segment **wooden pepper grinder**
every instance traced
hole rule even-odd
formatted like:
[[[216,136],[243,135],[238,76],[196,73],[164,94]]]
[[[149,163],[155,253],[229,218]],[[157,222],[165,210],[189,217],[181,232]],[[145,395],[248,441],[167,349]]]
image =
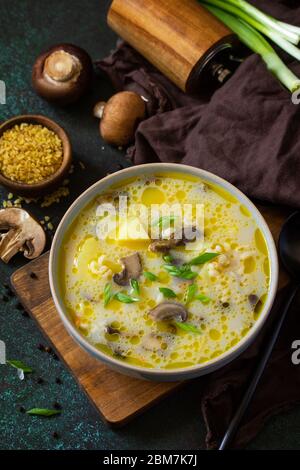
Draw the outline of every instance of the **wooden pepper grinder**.
[[[221,85],[231,76],[232,72],[229,59],[234,45],[238,42],[236,36],[222,23],[209,12],[194,0],[113,0],[108,13],[108,23],[111,28],[173,82],[182,90],[189,93],[202,92],[209,88],[215,88]]]

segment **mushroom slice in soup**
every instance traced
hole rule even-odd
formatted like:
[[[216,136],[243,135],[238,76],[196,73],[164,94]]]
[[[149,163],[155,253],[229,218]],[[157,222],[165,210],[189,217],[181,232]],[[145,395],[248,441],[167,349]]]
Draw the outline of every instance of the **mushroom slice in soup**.
[[[124,269],[121,272],[114,275],[113,279],[115,283],[121,286],[128,286],[131,279],[138,279],[142,273],[142,266],[141,259],[139,253],[135,252],[135,253],[125,257],[120,260]]]
[[[175,230],[171,233],[167,239],[163,237],[162,239],[156,240],[150,244],[149,249],[154,252],[162,253],[166,253],[172,249],[176,248],[178,246],[182,246],[189,242],[194,242],[199,232],[194,226],[186,226]]]
[[[174,320],[183,322],[187,320],[188,313],[185,307],[181,304],[176,302],[172,302],[168,301],[169,302],[163,302],[158,305],[149,312],[149,316],[155,321]]]

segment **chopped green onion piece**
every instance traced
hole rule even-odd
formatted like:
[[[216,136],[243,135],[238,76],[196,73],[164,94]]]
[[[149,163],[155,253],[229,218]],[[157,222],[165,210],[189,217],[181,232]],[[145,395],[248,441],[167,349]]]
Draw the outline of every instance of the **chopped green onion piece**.
[[[27,414],[32,415],[40,416],[49,417],[60,414],[61,412],[61,410],[49,409],[38,408],[34,408],[27,411],[26,412]]]
[[[113,297],[114,295],[112,291],[112,287],[110,283],[107,283],[104,288],[104,307],[106,307]]]
[[[151,272],[144,271],[146,272],[143,273],[146,278],[151,281],[154,281],[158,279],[158,276]]]
[[[175,292],[172,289],[161,287],[160,286],[159,291],[165,296],[163,297],[170,298],[176,298],[177,296]]]
[[[164,261],[169,264],[172,263],[173,259],[174,261],[173,255],[172,257],[169,253],[168,255],[164,255],[163,258]]]
[[[233,31],[237,34],[241,41],[245,43],[252,51],[260,55],[270,72],[274,74],[281,83],[287,87],[292,93],[300,88],[300,80],[283,62],[272,47],[261,34],[248,24],[218,8],[206,5],[206,8],[219,19],[223,22]]]
[[[17,360],[7,360],[6,363],[11,366],[15,368],[24,372],[25,373],[29,373],[33,372],[33,369],[25,364],[21,361]]]
[[[135,279],[131,279],[130,282],[130,284],[132,288],[134,294],[138,296],[140,293],[140,289],[138,281]]]
[[[201,265],[206,263],[210,261],[220,255],[217,253],[204,253],[194,258],[187,263],[187,265],[191,266],[196,265]]]
[[[176,326],[177,327],[186,332],[192,332],[198,334],[202,334],[202,333],[198,328],[191,324],[184,322],[179,322],[175,321],[174,323]]]
[[[137,302],[141,299],[134,297],[132,297],[126,294],[119,292],[114,295],[114,298],[120,302],[125,303],[132,303]]]
[[[184,303],[187,304],[191,302],[195,296],[195,295],[197,291],[197,285],[195,284],[191,284],[187,289],[184,295]]]
[[[195,299],[200,301],[204,304],[208,304],[211,300],[211,298],[203,294],[199,294],[195,296]]]
[[[194,279],[199,274],[196,272],[192,271],[190,266],[186,265],[181,266],[167,265],[163,265],[164,269],[172,276],[188,280]]]
[[[165,226],[170,224],[175,221],[175,219],[178,217],[175,215],[172,215],[168,216],[162,216],[152,224],[152,226],[156,226],[157,225],[161,228],[165,227]]]

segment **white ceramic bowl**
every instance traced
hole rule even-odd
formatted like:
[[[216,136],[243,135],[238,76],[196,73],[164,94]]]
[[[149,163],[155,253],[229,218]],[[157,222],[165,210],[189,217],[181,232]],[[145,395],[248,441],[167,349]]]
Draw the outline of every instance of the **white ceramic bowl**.
[[[230,183],[211,173],[189,166],[176,164],[155,163],[127,168],[106,177],[96,183],[83,193],[71,206],[61,221],[54,238],[50,255],[49,268],[49,273],[51,292],[58,312],[67,330],[77,343],[85,350],[111,368],[121,373],[144,379],[149,379],[159,381],[176,381],[194,378],[211,372],[230,362],[243,352],[255,339],[267,319],[276,294],[278,279],[278,261],[276,248],[270,230],[261,214],[247,197]],[[100,351],[87,341],[75,327],[69,317],[60,293],[58,270],[62,242],[67,229],[83,208],[97,195],[108,189],[112,185],[118,183],[130,177],[173,171],[197,176],[209,182],[214,183],[225,189],[239,200],[249,210],[263,234],[267,244],[270,261],[270,284],[269,293],[259,318],[245,337],[232,348],[221,355],[205,363],[180,369],[166,370],[152,369],[134,366],[113,358]]]

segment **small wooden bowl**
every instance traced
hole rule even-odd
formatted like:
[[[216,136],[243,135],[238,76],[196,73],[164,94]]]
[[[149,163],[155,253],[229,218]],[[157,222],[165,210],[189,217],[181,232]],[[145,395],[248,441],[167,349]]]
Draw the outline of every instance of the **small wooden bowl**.
[[[64,129],[59,125],[48,117],[40,115],[19,115],[6,121],[0,125],[0,138],[6,130],[7,130],[18,124],[24,123],[39,124],[55,132],[62,141],[63,149],[63,159],[60,168],[54,173],[46,179],[34,184],[28,184],[14,181],[6,177],[0,172],[0,184],[10,189],[14,194],[23,196],[36,197],[52,191],[58,187],[69,171],[72,159],[72,149],[70,140]]]

